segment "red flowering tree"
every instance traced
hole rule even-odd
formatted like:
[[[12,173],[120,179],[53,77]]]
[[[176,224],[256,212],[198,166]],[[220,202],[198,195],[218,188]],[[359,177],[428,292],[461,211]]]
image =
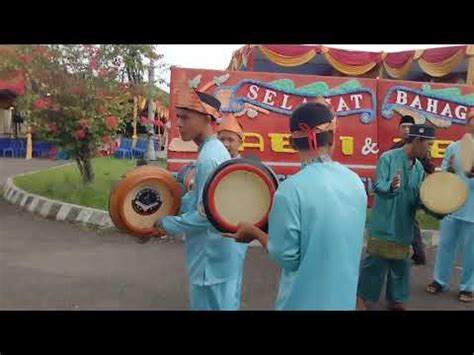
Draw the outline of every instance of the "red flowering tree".
[[[64,149],[75,158],[84,183],[92,183],[94,176],[91,161],[101,144],[110,142],[119,131],[125,126],[126,120],[131,118],[132,106],[131,86],[124,74],[127,70],[125,62],[131,60],[118,55],[112,46],[76,45],[61,45],[35,46],[17,46],[11,51],[0,51],[0,73],[21,70],[24,74],[26,85],[25,94],[17,100],[16,106],[33,126],[38,135]],[[137,57],[132,60],[142,63],[144,57],[154,53],[152,46],[140,46]]]

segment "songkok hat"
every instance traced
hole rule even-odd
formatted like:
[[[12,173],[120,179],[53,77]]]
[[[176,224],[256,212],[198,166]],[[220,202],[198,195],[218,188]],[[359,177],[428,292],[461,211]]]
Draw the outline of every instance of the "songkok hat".
[[[243,129],[241,125],[237,119],[233,114],[229,113],[230,114],[226,114],[224,118],[218,126],[217,129],[218,132],[225,131],[229,131],[239,135],[240,138],[243,139]]]
[[[411,125],[409,133],[409,137],[418,137],[428,139],[434,139],[435,137],[435,128],[432,126],[427,125],[423,124],[416,124],[412,126]]]
[[[182,80],[176,84],[176,87],[174,92],[175,102],[174,106],[177,108],[183,108],[195,111],[200,113],[210,115],[216,121],[220,116],[219,111],[221,104],[221,102],[213,96],[206,93],[197,91],[190,87],[186,81]]]

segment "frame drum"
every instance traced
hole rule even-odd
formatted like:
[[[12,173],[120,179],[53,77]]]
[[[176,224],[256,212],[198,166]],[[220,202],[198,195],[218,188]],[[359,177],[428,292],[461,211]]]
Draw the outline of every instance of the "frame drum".
[[[460,157],[462,169],[466,172],[470,172],[473,167],[474,167],[474,139],[473,139],[471,134],[467,133],[462,137],[461,142],[461,149]]]
[[[112,192],[109,197],[109,213],[114,224],[120,229],[139,235],[149,235],[155,231],[154,224],[158,218],[167,215],[173,215],[177,213],[179,209],[181,200],[181,187],[171,173],[157,166],[141,166],[125,174],[119,182],[114,187]]]
[[[114,184],[112,188],[109,196],[108,207],[109,214],[113,223],[119,230],[128,231],[122,220],[122,219],[118,211],[118,204],[119,202],[117,198],[117,188],[121,183],[125,177],[130,176],[145,174],[151,171],[152,172],[156,170],[156,167],[145,165],[130,170],[125,173],[121,176],[121,180],[119,180]]]
[[[232,233],[236,232],[238,223],[244,221],[253,223],[258,227],[264,230],[267,228],[268,217],[273,201],[273,196],[278,186],[278,181],[274,173],[262,163],[246,159],[232,159],[221,164],[209,178],[204,188],[203,197],[203,205],[206,216],[212,225],[219,231]]]
[[[468,196],[468,188],[464,181],[457,175],[447,172],[437,172],[428,176],[423,182],[420,189],[420,198],[425,208],[430,212],[439,218],[441,218],[449,214],[454,212],[463,206]]]

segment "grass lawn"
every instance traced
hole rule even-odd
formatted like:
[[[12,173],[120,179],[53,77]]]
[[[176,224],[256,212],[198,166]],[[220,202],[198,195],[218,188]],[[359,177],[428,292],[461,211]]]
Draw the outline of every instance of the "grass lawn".
[[[101,158],[96,158],[92,160],[95,176],[94,183],[89,186],[84,186],[78,169],[76,164],[69,165],[51,170],[44,170],[31,174],[14,178],[15,185],[29,192],[53,199],[104,210],[108,210],[108,199],[110,191],[114,183],[119,180],[122,174],[136,166],[136,160],[119,159],[111,157],[105,157]]]

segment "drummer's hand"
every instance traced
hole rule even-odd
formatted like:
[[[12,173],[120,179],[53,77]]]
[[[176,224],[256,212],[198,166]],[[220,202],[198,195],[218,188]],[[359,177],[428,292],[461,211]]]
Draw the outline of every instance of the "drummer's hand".
[[[474,178],[474,166],[469,173],[468,171],[466,174],[466,176],[469,178]]]
[[[155,229],[151,233],[146,236],[148,238],[160,238],[167,235],[166,231],[162,228],[155,226]]]
[[[448,166],[447,171],[453,173],[455,173],[455,154],[452,154],[449,159],[448,162]]]
[[[392,179],[391,185],[391,189],[394,190],[398,189],[400,187],[401,181],[400,171],[397,171],[397,173]]]
[[[258,234],[259,230],[254,224],[247,222],[241,222],[238,224],[238,228],[237,232],[233,233],[227,233],[223,234],[224,237],[231,238],[235,239],[237,242],[244,243],[248,243],[258,238]]]

